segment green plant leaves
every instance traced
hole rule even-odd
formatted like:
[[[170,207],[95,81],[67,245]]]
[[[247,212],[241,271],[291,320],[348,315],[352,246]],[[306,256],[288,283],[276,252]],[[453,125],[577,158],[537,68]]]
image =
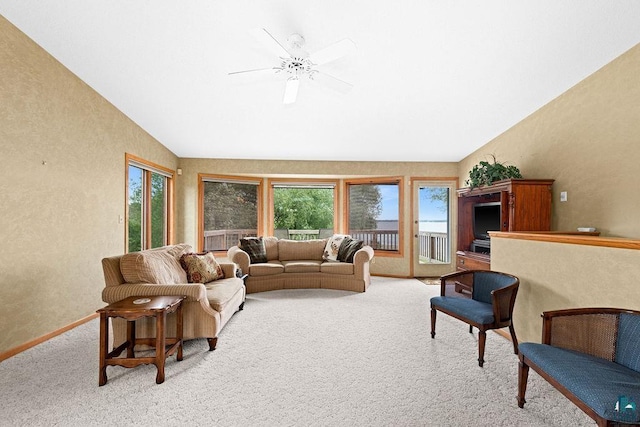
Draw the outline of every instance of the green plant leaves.
[[[518,168],[512,165],[505,165],[496,161],[495,155],[493,158],[493,164],[486,161],[481,161],[470,170],[469,177],[465,184],[472,188],[489,185],[496,181],[512,178],[523,178]]]

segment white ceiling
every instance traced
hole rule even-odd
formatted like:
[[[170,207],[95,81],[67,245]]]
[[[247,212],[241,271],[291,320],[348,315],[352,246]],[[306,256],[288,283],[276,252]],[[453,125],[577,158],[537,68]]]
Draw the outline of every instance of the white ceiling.
[[[634,0],[485,0],[397,0],[323,0],[189,0],[0,0],[0,13],[179,157],[314,160],[409,161],[457,161],[494,138],[640,41],[640,1]],[[309,81],[302,81],[296,104],[282,105],[285,76],[273,75],[257,79],[228,76],[231,71],[279,65],[278,59],[248,35],[250,29],[264,27],[283,43],[291,33],[300,33],[306,40],[306,50],[313,52],[345,37],[354,41],[358,48],[354,54],[323,66],[322,70],[355,85],[345,96]]]

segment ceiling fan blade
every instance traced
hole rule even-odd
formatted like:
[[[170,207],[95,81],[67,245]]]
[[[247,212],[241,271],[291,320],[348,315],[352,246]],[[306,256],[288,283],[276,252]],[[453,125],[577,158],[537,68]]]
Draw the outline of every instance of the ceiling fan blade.
[[[291,56],[288,50],[272,35],[264,28],[258,28],[250,31],[251,35],[266,48],[279,57],[287,57]]]
[[[290,78],[287,80],[283,99],[283,104],[290,104],[295,103],[297,96],[300,80],[297,78]]]
[[[344,81],[326,73],[320,71],[316,71],[313,75],[312,80],[343,94],[347,93],[353,88],[352,84]]]
[[[240,74],[257,72],[262,73],[267,73],[267,72],[271,73],[275,73],[278,68],[271,67],[269,68],[253,69],[230,72],[229,71],[228,75],[235,75]]]
[[[343,57],[356,50],[356,45],[351,39],[344,39],[329,46],[311,54],[309,58],[314,64],[319,65],[327,63]]]

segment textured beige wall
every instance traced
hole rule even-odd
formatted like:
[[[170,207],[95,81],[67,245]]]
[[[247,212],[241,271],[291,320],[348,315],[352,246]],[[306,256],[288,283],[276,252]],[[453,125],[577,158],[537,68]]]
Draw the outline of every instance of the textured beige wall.
[[[495,154],[498,159],[518,166],[525,178],[554,178],[553,230],[573,230],[581,226],[597,227],[603,235],[632,238],[640,238],[640,199],[637,195],[637,173],[640,157],[640,44],[636,46],[575,86],[460,162],[459,171],[461,186],[468,177],[468,172],[479,160],[490,160],[490,154]],[[559,202],[559,191],[568,191],[568,202]]]
[[[542,322],[540,314],[544,311],[568,308],[589,307],[614,307],[640,310],[640,250],[613,248],[560,243],[555,243],[492,237],[492,269],[511,273],[519,277],[521,281],[514,311],[514,324],[519,341],[541,342]]]
[[[457,173],[457,163],[377,162],[334,162],[243,160],[183,159],[179,162],[184,174],[177,179],[177,210],[179,214],[176,228],[177,234],[187,243],[197,247],[197,203],[198,173],[237,175],[245,174],[263,177],[315,177],[376,176],[401,176],[405,178],[404,187],[405,191],[404,206],[404,235],[408,237],[412,235],[410,220],[411,211],[409,177],[455,177]],[[406,237],[404,247],[405,254],[403,258],[377,256],[371,267],[372,274],[402,276],[410,275],[411,261],[409,254],[411,239]]]
[[[177,158],[7,21],[0,15],[0,154],[2,161],[0,187],[0,352],[8,350],[83,318],[102,306],[101,291],[104,285],[100,261],[102,257],[122,253],[124,249],[124,225],[117,222],[125,210],[124,190],[125,151],[170,168],[176,168]]]

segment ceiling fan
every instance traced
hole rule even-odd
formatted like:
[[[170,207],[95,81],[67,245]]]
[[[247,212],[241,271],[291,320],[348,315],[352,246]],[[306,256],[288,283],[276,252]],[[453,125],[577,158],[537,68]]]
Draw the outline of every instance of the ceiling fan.
[[[280,65],[273,67],[230,72],[229,75],[234,75],[248,73],[264,73],[283,74],[287,76],[286,84],[283,99],[283,104],[290,104],[296,101],[300,80],[306,78],[320,83],[342,93],[348,92],[354,85],[317,69],[317,66],[331,62],[347,55],[356,49],[355,43],[349,39],[343,39],[310,55],[303,48],[306,40],[299,34],[293,34],[288,37],[288,48],[284,47],[277,39],[264,28],[251,30],[252,35],[265,47],[280,58]]]

